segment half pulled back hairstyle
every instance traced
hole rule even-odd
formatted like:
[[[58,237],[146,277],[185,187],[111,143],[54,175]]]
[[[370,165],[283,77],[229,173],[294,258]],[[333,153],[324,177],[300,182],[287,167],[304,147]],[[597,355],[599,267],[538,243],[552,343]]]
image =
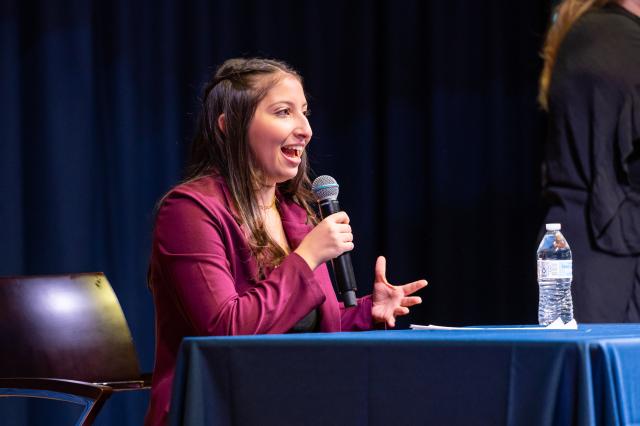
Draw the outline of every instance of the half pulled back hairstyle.
[[[271,88],[287,75],[292,76],[302,82],[301,76],[287,64],[275,60],[256,58],[234,58],[224,62],[204,86],[201,111],[186,171],[185,182],[212,174],[220,175],[228,186],[238,214],[236,218],[239,224],[246,226],[248,241],[259,266],[259,276],[264,277],[264,268],[277,266],[286,255],[282,247],[271,238],[265,229],[260,208],[255,193],[262,185],[261,172],[255,163],[248,139],[248,131],[257,106]],[[279,192],[305,209],[310,221],[315,222],[315,214],[310,207],[314,200],[310,187],[309,168],[306,152],[303,152],[297,175],[291,180],[278,184]],[[218,119],[222,113],[225,118],[224,132],[218,125]]]

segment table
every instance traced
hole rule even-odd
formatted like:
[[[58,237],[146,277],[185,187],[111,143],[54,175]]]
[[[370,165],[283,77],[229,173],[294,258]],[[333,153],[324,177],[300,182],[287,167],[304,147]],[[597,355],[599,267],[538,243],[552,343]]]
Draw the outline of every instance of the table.
[[[640,324],[583,324],[576,330],[538,330],[372,331],[368,332],[185,338],[182,344],[174,385],[170,425],[534,425],[597,425],[640,424]]]

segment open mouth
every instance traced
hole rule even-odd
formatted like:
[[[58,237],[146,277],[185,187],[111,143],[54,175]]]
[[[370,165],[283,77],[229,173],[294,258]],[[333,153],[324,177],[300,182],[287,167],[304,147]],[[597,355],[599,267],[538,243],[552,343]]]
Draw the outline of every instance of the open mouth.
[[[285,156],[289,157],[290,158],[299,158],[301,157],[304,150],[304,148],[300,146],[295,146],[297,147],[282,147],[281,150]]]

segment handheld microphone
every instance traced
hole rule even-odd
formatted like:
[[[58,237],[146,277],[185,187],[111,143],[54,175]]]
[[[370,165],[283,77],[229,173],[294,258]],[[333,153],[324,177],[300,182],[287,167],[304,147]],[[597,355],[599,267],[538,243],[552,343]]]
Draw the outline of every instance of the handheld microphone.
[[[357,289],[352,263],[349,252],[346,252],[331,260],[337,284],[338,291],[342,297],[345,307],[351,307],[356,306],[356,296],[355,292]],[[330,215],[341,211],[337,198],[339,191],[339,186],[334,178],[326,175],[318,176],[313,182],[312,189],[319,204],[322,219]]]

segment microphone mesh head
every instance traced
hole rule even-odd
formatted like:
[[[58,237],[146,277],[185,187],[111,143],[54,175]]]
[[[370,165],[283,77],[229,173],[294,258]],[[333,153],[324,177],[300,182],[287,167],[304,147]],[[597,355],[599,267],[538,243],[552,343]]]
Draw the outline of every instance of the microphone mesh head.
[[[339,186],[334,178],[330,176],[326,175],[322,175],[317,177],[312,184],[312,189],[318,201],[331,200],[336,200],[338,196],[339,190]]]

